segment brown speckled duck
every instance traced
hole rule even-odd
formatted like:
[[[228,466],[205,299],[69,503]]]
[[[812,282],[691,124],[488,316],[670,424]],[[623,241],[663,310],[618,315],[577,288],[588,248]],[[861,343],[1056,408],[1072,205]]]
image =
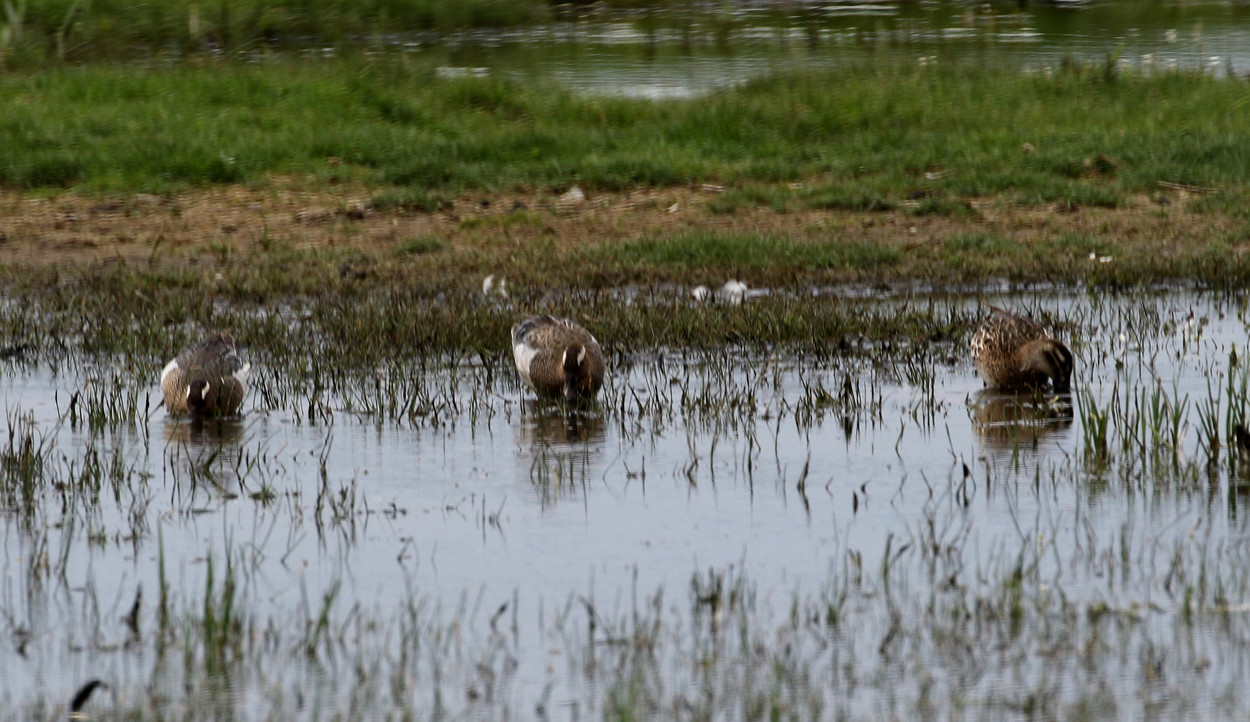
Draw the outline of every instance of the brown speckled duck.
[[[560,398],[570,401],[593,398],[602,386],[606,367],[601,347],[593,335],[572,321],[548,316],[531,316],[522,319],[510,329],[515,362],[521,378],[541,396]]]
[[[1029,319],[992,306],[992,315],[984,321],[972,337],[970,344],[973,359],[987,386],[1000,388],[1041,387],[1050,382],[1057,393],[1070,391],[1070,381],[1074,366],[1074,356],[1065,344],[1052,337],[1037,323]]]
[[[250,366],[238,356],[234,338],[228,333],[220,332],[212,335],[202,342],[185,350],[165,366],[161,376],[161,386],[168,412],[175,415],[191,415],[195,417],[216,417],[237,414],[247,392]]]

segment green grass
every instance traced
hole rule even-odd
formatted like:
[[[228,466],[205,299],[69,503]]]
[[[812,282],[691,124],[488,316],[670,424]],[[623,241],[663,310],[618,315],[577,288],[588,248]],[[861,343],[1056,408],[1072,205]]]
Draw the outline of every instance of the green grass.
[[[445,243],[439,239],[428,236],[422,236],[405,240],[396,246],[396,254],[401,255],[419,255],[437,252],[445,249]]]
[[[829,186],[808,192],[803,199],[803,206],[812,209],[856,211],[890,211],[896,209],[898,205],[896,201],[849,188]]]
[[[581,96],[543,84],[496,78],[440,78],[431,69],[390,58],[369,59],[136,68],[96,66],[4,75],[0,83],[7,110],[0,120],[0,184],[10,188],[79,188],[113,193],[160,192],[211,184],[263,182],[270,174],[306,174],[322,180],[356,179],[416,194],[413,208],[427,209],[437,193],[483,190],[567,188],[574,180],[589,191],[713,183],[744,189],[720,202],[723,212],[744,205],[846,209],[887,209],[921,191],[954,203],[972,196],[1000,195],[1024,202],[1116,207],[1127,193],[1152,191],[1159,180],[1218,188],[1244,195],[1250,174],[1250,91],[1240,82],[1187,74],[1112,77],[1074,70],[1051,78],[980,69],[855,68],[774,77],[694,100],[659,101]],[[833,179],[830,188],[786,195],[757,187],[817,177]]]
[[[399,188],[385,190],[375,194],[370,198],[369,205],[371,209],[382,212],[429,213],[442,209],[448,204],[448,200],[436,194],[430,193],[418,188]]]
[[[1194,266],[1203,263],[1208,252],[1195,248],[1174,259],[1141,256],[1139,247],[1132,248],[1132,257],[1124,258],[1110,241],[1080,234],[1065,234],[1050,236],[1034,241],[1024,241],[994,233],[974,232],[953,234],[933,247],[931,259],[950,271],[961,268],[965,280],[977,281],[993,278],[1068,280],[1083,278],[1087,283],[1116,285],[1161,279],[1180,269],[1182,275],[1194,272]],[[1216,283],[1226,273],[1213,273],[1208,277]],[[1230,264],[1226,272],[1233,272],[1237,264]]]

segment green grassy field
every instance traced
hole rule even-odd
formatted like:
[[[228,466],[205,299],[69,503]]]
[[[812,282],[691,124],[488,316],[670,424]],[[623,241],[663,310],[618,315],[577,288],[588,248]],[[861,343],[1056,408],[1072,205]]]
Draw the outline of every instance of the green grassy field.
[[[1190,74],[1127,76],[1077,69],[1047,77],[968,69],[863,68],[772,78],[696,99],[659,101],[581,96],[545,85],[492,78],[441,79],[432,68],[393,59],[251,64],[220,63],[167,68],[93,67],[9,74],[0,78],[7,109],[0,121],[0,184],[13,189],[71,188],[112,193],[161,192],[211,184],[264,182],[271,173],[353,178],[376,185],[451,191],[565,187],[575,182],[594,190],[714,183],[744,186],[819,177],[830,181],[819,193],[783,201],[783,207],[887,209],[910,196],[926,195],[931,210],[944,211],[941,198],[994,195],[1018,202],[1116,206],[1127,193],[1151,192],[1159,181],[1214,187],[1240,198],[1250,175],[1250,90],[1244,83]],[[724,204],[777,204],[767,190],[740,190]]]

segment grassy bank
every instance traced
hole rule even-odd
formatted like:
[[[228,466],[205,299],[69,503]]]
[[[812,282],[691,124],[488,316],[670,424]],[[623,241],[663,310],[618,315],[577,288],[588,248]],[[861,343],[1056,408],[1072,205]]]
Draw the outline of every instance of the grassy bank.
[[[554,289],[667,284],[716,286],[735,275],[756,288],[912,282],[966,288],[1000,280],[1115,286],[1178,280],[1234,288],[1250,277],[1246,199],[1250,182],[1250,89],[1242,81],[1189,74],[1118,75],[1095,68],[1070,68],[1050,77],[945,68],[858,68],[774,78],[691,100],[654,101],[575,95],[540,83],[490,78],[450,78],[391,58],[283,64],[65,69],[0,77],[0,95],[10,102],[0,122],[0,222],[13,293],[30,286],[28,266],[76,261],[147,273],[145,284],[185,288],[189,297],[262,301],[290,294],[401,288],[429,296],[473,291],[487,274],[504,275],[535,301]],[[587,194],[578,201],[564,196],[575,185]]]
[[[489,78],[442,78],[430,67],[380,60],[136,68],[93,67],[4,76],[0,88],[9,108],[0,124],[0,183],[9,188],[78,188],[106,192],[162,192],[207,184],[264,182],[270,174],[311,174],[327,181],[347,177],[375,184],[446,191],[581,187],[596,190],[712,183],[735,185],[734,203],[777,203],[772,189],[736,186],[824,177],[830,186],[785,203],[812,208],[888,208],[909,198],[924,197],[931,212],[957,211],[959,197],[999,195],[1017,202],[1115,206],[1130,192],[1154,191],[1159,181],[1209,187],[1240,195],[1250,178],[1250,111],[1245,83],[1188,74],[1120,76],[1079,68],[1049,78],[983,70],[892,68],[858,68],[773,78],[691,100],[654,101],[577,95],[541,84]]]

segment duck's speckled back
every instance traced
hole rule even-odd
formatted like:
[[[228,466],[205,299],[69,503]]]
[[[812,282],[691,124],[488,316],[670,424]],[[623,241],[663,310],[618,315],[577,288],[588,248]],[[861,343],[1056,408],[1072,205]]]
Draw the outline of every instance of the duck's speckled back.
[[[1066,345],[1050,336],[1039,324],[1028,318],[994,307],[992,315],[983,322],[972,337],[970,344],[973,359],[988,386],[1006,388],[1052,384],[1057,391],[1067,391],[1075,359]]]

